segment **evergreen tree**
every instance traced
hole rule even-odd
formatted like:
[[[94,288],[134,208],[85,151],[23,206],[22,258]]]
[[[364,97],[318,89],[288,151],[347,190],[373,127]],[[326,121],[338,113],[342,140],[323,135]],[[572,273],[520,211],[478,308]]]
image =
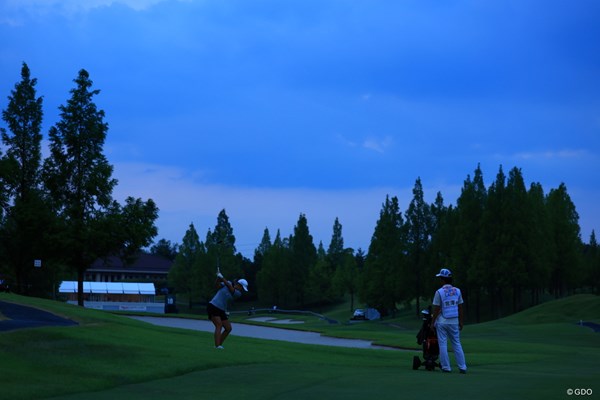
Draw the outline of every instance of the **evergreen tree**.
[[[347,293],[350,297],[350,311],[354,310],[355,297],[359,289],[360,279],[360,267],[364,266],[364,259],[365,257],[363,252],[360,248],[355,256],[353,249],[348,248],[344,250],[344,255],[342,263],[337,269],[335,275],[335,283],[338,288],[338,293],[344,294]]]
[[[306,291],[308,302],[323,303],[332,301],[331,295],[333,283],[333,277],[329,272],[331,265],[327,259],[327,255],[322,242],[319,242],[319,246],[317,248],[316,264],[310,269]]]
[[[482,273],[481,281],[487,288],[487,292],[490,298],[490,308],[492,317],[497,318],[502,315],[504,295],[503,291],[506,287],[504,272],[510,267],[508,253],[512,245],[506,235],[508,221],[506,214],[506,178],[501,165],[495,179],[489,189],[482,220],[483,224],[477,247],[477,267]]]
[[[237,251],[235,245],[236,239],[225,208],[219,212],[214,230],[212,234],[209,232],[206,241],[207,252],[213,259],[212,263],[209,269],[211,273],[211,285],[214,278],[215,267],[219,266],[224,276],[233,278],[241,276],[241,266],[238,264],[235,256]]]
[[[314,269],[310,275],[310,285],[312,296],[317,302],[332,302],[338,299],[344,293],[340,293],[340,288],[335,281],[335,276],[337,271],[345,261],[345,257],[344,243],[342,233],[342,226],[337,217],[334,222],[332,237],[326,253],[321,241],[317,253],[317,262]]]
[[[1,149],[0,150],[0,238],[5,237],[5,211],[8,207],[8,193],[6,181],[7,173],[8,169]],[[5,271],[7,267],[5,258],[6,250],[5,244],[4,240],[0,240],[0,274],[6,275]]]
[[[529,227],[529,251],[527,257],[527,270],[529,289],[531,293],[531,304],[538,304],[540,300],[540,295],[543,290],[550,286],[550,266],[552,263],[553,248],[551,238],[551,233],[545,194],[541,184],[537,183],[532,183],[527,195],[531,214],[531,224]]]
[[[309,273],[315,266],[317,259],[317,250],[314,244],[312,235],[310,235],[307,219],[304,214],[300,214],[298,221],[294,229],[294,233],[291,238],[290,243],[292,270],[292,275],[291,277],[294,288],[296,304],[301,306],[305,305],[309,281]]]
[[[157,208],[151,200],[146,203],[128,198],[128,204],[123,208],[112,199],[112,191],[117,182],[112,176],[113,168],[108,162],[102,151],[108,128],[104,120],[104,111],[98,110],[92,98],[99,94],[99,90],[91,90],[92,84],[87,71],[81,70],[75,80],[76,87],[70,91],[71,97],[66,104],[59,107],[61,119],[50,130],[50,156],[45,160],[43,168],[43,180],[50,197],[51,204],[62,223],[57,241],[60,245],[64,263],[77,273],[78,287],[78,304],[83,306],[83,279],[86,269],[98,258],[112,254],[132,253],[136,246],[148,244],[156,231],[153,225],[157,214]],[[115,231],[115,226],[128,220],[140,225]]]
[[[199,239],[198,234],[192,222],[183,238],[174,262],[168,274],[168,280],[170,285],[174,287],[177,292],[183,294],[187,295],[189,302],[189,308],[192,309],[195,282],[196,278],[195,268],[197,264],[198,259],[205,250]]]
[[[2,119],[7,123],[10,133],[3,128],[0,129],[3,144],[7,147],[6,155],[7,165],[10,169],[5,176],[5,187],[11,197],[25,200],[32,191],[38,191],[41,175],[41,142],[42,138],[41,127],[43,117],[42,104],[42,97],[37,97],[36,90],[37,79],[31,77],[27,64],[23,63],[21,71],[21,82],[17,83],[9,98],[9,103],[6,110],[2,111]]]
[[[585,279],[588,285],[590,286],[592,293],[600,293],[600,247],[597,241],[595,232],[593,229],[590,237],[589,244],[585,247],[585,251],[584,253],[586,265],[585,274],[586,275]]]
[[[287,306],[292,305],[292,299],[295,292],[295,284],[292,278],[293,274],[291,263],[291,252],[288,240],[281,239],[280,231],[278,230],[272,245],[264,255],[262,267],[257,276],[257,286],[259,299],[263,302],[271,303],[275,306]]]
[[[0,216],[5,216],[0,234],[5,261],[10,268],[18,292],[35,294],[40,295],[52,294],[52,287],[55,286],[56,266],[51,260],[52,250],[48,237],[54,231],[55,221],[52,211],[46,204],[40,189],[41,177],[41,125],[43,116],[42,105],[42,97],[37,97],[36,90],[37,79],[32,79],[27,64],[23,63],[21,71],[21,80],[10,93],[8,107],[2,113],[2,117],[9,129],[0,128],[1,139],[7,150],[1,162],[0,177],[2,188],[0,195],[0,206],[6,213],[0,212]],[[34,259],[44,259],[44,268],[36,272],[37,282],[32,282]]]
[[[532,283],[529,279],[536,279],[528,274],[529,256],[531,245],[530,241],[531,237],[530,231],[533,220],[533,214],[531,210],[526,188],[521,170],[515,167],[509,171],[506,189],[506,200],[503,207],[506,220],[504,236],[508,244],[506,257],[507,261],[501,274],[502,283],[512,292],[512,313],[522,310],[521,293],[524,287],[529,287]]]
[[[217,216],[217,222],[213,231],[208,230],[205,243],[206,251],[205,255],[198,260],[198,264],[197,271],[201,297],[208,301],[214,294],[214,287],[215,275],[218,269],[228,279],[238,279],[242,277],[242,260],[236,255],[235,238],[234,233],[225,209],[222,209]]]
[[[407,280],[402,277],[404,261],[404,253],[406,249],[406,242],[403,232],[403,219],[400,211],[397,197],[387,198],[384,203],[371,240],[362,276],[363,280],[359,295],[362,301],[373,307],[377,308],[383,315],[395,310],[397,301],[405,301],[409,299],[405,292]]]
[[[254,261],[257,270],[260,270],[265,254],[267,254],[270,249],[272,245],[270,235],[268,228],[265,228],[263,234],[261,241],[254,253]]]
[[[348,263],[348,253],[344,246],[343,232],[342,231],[343,227],[336,216],[333,227],[332,237],[327,250],[326,259],[327,270],[324,277],[328,283],[327,296],[330,301],[334,301],[341,297],[345,292],[336,284],[335,277],[339,269],[343,268],[344,264]]]
[[[427,256],[427,264],[424,273],[425,278],[423,287],[425,294],[432,294],[437,288],[437,281],[431,279],[441,268],[453,265],[451,256],[453,243],[456,236],[457,214],[452,206],[445,206],[442,194],[438,192],[435,200],[430,209],[432,226],[431,231],[431,244]],[[458,270],[454,269],[453,273],[460,279],[465,280],[466,272],[464,268]]]
[[[405,214],[405,223],[406,239],[408,250],[407,270],[403,278],[411,283],[404,285],[408,290],[407,292],[416,299],[416,315],[419,316],[420,312],[420,299],[423,294],[423,273],[426,268],[426,255],[430,245],[430,240],[432,233],[432,224],[431,209],[424,199],[423,187],[420,178],[418,178],[413,189],[413,197]]]
[[[559,188],[551,190],[547,198],[547,203],[551,234],[551,240],[554,251],[552,255],[551,274],[551,289],[556,297],[562,297],[566,292],[570,292],[576,287],[580,265],[581,248],[580,229],[578,221],[579,216],[573,203],[567,191],[565,184],[561,183]]]
[[[271,250],[272,244],[269,230],[266,227],[263,232],[263,235],[258,247],[254,250],[254,256],[251,268],[251,270],[246,272],[246,278],[249,282],[249,286],[253,288],[257,291],[258,280],[258,275],[262,269],[265,256]]]
[[[344,245],[344,241],[342,233],[342,226],[337,216],[334,222],[332,236],[327,252],[327,256],[329,260],[334,267],[341,264],[343,258],[345,253]]]
[[[453,273],[462,286],[463,296],[467,305],[466,310],[470,312],[469,301],[472,292],[476,322],[480,322],[481,304],[483,293],[485,265],[480,265],[477,258],[479,238],[483,229],[483,218],[487,197],[487,191],[484,184],[483,174],[478,164],[472,180],[469,174],[463,185],[460,196],[457,201],[457,207],[453,216],[455,220],[454,237],[451,254]]]
[[[151,254],[160,256],[170,260],[174,261],[177,255],[178,251],[178,243],[173,243],[165,238],[161,239],[155,244],[151,246],[150,251]]]
[[[9,170],[8,163],[6,159],[3,155],[2,149],[0,147],[0,229],[2,226],[5,211],[9,205],[8,200],[9,196],[8,183],[9,176],[8,171]]]

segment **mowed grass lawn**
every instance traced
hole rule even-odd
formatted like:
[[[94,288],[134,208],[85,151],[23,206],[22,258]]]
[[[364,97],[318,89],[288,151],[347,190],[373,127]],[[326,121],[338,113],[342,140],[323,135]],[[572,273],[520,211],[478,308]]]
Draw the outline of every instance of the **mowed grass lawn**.
[[[467,375],[412,370],[412,356],[421,354],[420,350],[410,351],[369,350],[306,345],[231,336],[224,351],[214,350],[210,333],[156,327],[121,316],[45,300],[2,294],[0,299],[37,307],[76,320],[80,326],[30,329],[0,333],[0,398],[5,399],[249,399],[427,399],[451,396],[458,399],[568,399],[567,389],[591,389],[595,398],[600,392],[600,334],[575,323],[580,320],[600,322],[600,296],[580,295],[547,303],[502,320],[464,327],[463,342],[469,367]],[[385,323],[369,323],[353,325],[331,325],[318,320],[309,320],[305,325],[333,336],[368,338],[386,345],[417,348],[414,330],[392,327]]]

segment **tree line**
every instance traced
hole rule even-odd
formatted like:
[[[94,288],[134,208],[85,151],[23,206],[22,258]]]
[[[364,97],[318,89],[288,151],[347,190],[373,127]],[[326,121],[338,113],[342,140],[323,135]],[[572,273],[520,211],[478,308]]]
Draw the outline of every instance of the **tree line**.
[[[0,153],[0,273],[15,284],[12,289],[20,293],[47,296],[54,295],[63,276],[77,276],[79,292],[78,303],[83,306],[83,278],[85,270],[97,259],[114,253],[128,260],[141,248],[149,245],[158,232],[154,224],[159,210],[153,201],[130,197],[122,205],[112,198],[112,192],[118,181],[112,178],[113,168],[102,152],[108,129],[103,110],[97,108],[93,98],[100,93],[95,89],[87,71],[82,68],[74,80],[75,85],[65,103],[59,107],[60,119],[48,132],[50,155],[42,160],[41,144],[42,140],[43,98],[36,93],[37,79],[32,78],[27,63],[22,63],[21,80],[10,93],[7,107],[2,112],[2,118],[8,129],[0,128],[3,147]],[[43,268],[34,268],[36,261],[43,264]]]
[[[384,315],[404,306],[413,307],[418,315],[422,302],[429,302],[438,283],[433,277],[441,267],[450,268],[463,291],[469,316],[475,320],[498,317],[538,303],[548,296],[560,297],[578,291],[598,292],[600,288],[600,253],[594,231],[587,244],[581,240],[578,214],[564,183],[546,193],[540,183],[532,183],[527,189],[521,170],[514,166],[506,176],[501,165],[494,180],[486,187],[481,169],[478,165],[473,174],[467,176],[455,205],[448,205],[439,191],[431,205],[425,201],[421,180],[417,177],[410,202],[403,211],[397,197],[388,195],[384,200],[367,251],[345,247],[341,221],[334,219],[330,244],[314,243],[306,215],[300,214],[292,234],[284,238],[278,229],[274,235],[266,228],[251,260],[236,250],[234,230],[224,209],[218,214],[216,225],[201,239],[192,222],[179,245],[162,239],[152,246],[151,251],[175,260],[167,279],[169,285],[188,298],[190,307],[196,302],[207,302],[213,294],[214,275],[218,267],[226,277],[245,277],[250,283],[250,298],[281,307],[306,307],[331,303],[349,295],[352,309],[357,301],[379,309]],[[130,197],[121,205],[111,197],[117,182],[112,176],[113,168],[103,154],[103,146],[108,130],[104,112],[95,106],[94,99],[99,93],[85,70],[80,70],[66,103],[59,107],[60,119],[48,132],[50,155],[44,160],[41,155],[43,100],[36,92],[36,82],[24,62],[20,80],[11,92],[1,116],[8,129],[0,128],[3,146],[0,150],[0,274],[11,279],[20,293],[50,296],[56,293],[56,284],[65,276],[77,275],[81,296],[84,271],[97,259],[116,254],[128,261],[142,248],[149,247],[157,233],[155,225],[159,210],[153,201]],[[34,268],[33,260],[43,260],[44,268]]]
[[[283,238],[278,229],[273,239],[267,227],[251,261],[236,252],[234,235],[225,210],[220,211],[214,230],[209,230],[203,242],[191,223],[176,254],[168,280],[179,292],[187,294],[191,308],[193,300],[206,303],[213,294],[214,274],[218,265],[227,276],[245,277],[250,283],[251,294],[263,303],[284,307],[309,307],[335,302],[349,295],[352,309],[356,300],[376,308],[384,314],[393,313],[401,306],[411,306],[419,314],[422,302],[429,303],[439,283],[434,277],[441,267],[450,268],[465,297],[469,317],[476,321],[503,316],[538,303],[547,297],[559,297],[579,291],[598,293],[600,289],[600,253],[594,230],[587,245],[580,238],[579,216],[564,184],[545,193],[540,183],[533,183],[526,189],[521,169],[513,167],[506,176],[501,165],[493,183],[486,188],[481,169],[478,165],[472,177],[468,174],[455,206],[445,204],[442,194],[438,192],[432,205],[425,201],[421,180],[417,177],[408,206],[403,213],[397,197],[388,195],[383,203],[367,252],[344,247],[341,221],[335,219],[329,246],[315,245],[305,214],[300,215],[291,235]]]

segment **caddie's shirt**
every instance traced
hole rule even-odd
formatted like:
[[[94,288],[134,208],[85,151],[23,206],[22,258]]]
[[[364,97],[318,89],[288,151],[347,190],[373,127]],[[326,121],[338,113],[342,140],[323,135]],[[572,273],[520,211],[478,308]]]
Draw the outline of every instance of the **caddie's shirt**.
[[[446,284],[436,291],[433,300],[433,305],[441,307],[441,312],[437,319],[436,323],[447,324],[458,324],[458,305],[463,303],[462,295],[460,289],[448,284]]]
[[[243,294],[239,290],[235,289],[233,295],[225,284],[221,282],[221,287],[210,302],[212,304],[216,307],[226,312],[228,308],[228,304],[232,302],[235,298],[239,298]]]

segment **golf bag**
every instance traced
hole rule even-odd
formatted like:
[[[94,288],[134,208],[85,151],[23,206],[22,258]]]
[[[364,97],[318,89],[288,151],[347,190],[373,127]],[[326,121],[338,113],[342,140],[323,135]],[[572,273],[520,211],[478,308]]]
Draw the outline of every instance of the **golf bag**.
[[[432,320],[431,306],[421,312],[423,323],[421,328],[417,335],[417,344],[422,345],[423,347],[423,361],[417,356],[413,356],[413,370],[417,370],[421,365],[425,366],[426,370],[431,371],[435,370],[436,367],[440,367],[440,365],[437,361],[439,356],[439,348],[437,336],[435,329],[431,326]]]

